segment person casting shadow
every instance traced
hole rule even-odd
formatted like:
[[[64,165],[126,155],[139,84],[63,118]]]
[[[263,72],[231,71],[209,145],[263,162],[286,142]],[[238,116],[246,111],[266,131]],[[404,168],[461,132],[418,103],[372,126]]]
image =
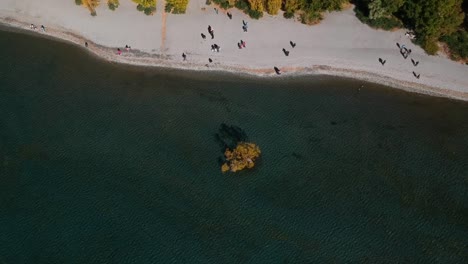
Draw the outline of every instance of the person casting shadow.
[[[281,73],[280,69],[275,66],[274,69],[277,75],[280,75]]]
[[[384,60],[380,58],[379,57],[379,61],[382,65],[383,67],[386,62],[386,60]]]

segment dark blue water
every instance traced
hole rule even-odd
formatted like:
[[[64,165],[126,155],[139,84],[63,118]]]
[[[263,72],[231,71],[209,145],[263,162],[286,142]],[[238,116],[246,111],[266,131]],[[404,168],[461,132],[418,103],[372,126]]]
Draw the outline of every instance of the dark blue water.
[[[79,48],[15,33],[0,32],[0,263],[370,263],[467,263],[468,256],[468,103],[411,94],[380,86],[351,80],[321,77],[274,80],[248,79],[227,75],[140,69],[100,62]],[[218,161],[221,151],[214,137],[222,123],[239,126],[262,149],[262,159],[253,171],[222,175]]]

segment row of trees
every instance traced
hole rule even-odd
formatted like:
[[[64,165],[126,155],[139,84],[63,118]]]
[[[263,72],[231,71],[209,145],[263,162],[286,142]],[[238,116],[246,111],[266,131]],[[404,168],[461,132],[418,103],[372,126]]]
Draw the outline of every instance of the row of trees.
[[[271,15],[277,15],[283,9],[285,18],[292,18],[296,14],[298,15],[302,23],[311,24],[315,23],[321,19],[321,13],[325,11],[340,10],[345,3],[349,0],[211,0],[221,7],[226,9],[234,6],[242,10],[253,18],[257,19],[263,16],[264,11],[265,12]],[[207,0],[207,4],[212,1]]]
[[[149,15],[153,14],[156,10],[156,0],[131,0],[137,4],[137,10],[141,11],[148,15]],[[82,5],[89,10],[92,16],[97,16],[96,9],[100,4],[102,2],[99,0],[75,0],[76,5]],[[119,0],[107,0],[107,4],[109,8],[109,9],[114,10],[120,5]],[[188,0],[184,0],[187,2],[188,4]],[[181,1],[185,1],[183,0],[178,0]]]

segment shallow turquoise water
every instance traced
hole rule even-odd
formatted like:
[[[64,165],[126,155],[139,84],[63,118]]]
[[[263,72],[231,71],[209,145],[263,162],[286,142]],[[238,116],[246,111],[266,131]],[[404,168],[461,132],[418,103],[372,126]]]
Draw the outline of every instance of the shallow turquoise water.
[[[468,261],[468,104],[400,92],[378,85],[343,79],[320,77],[275,80],[249,79],[228,75],[139,69],[107,64],[89,56],[81,49],[52,41],[0,31],[0,263],[460,263]],[[262,149],[262,159],[254,170],[233,175],[221,173],[218,161],[221,151],[214,137],[222,123],[240,126]]]

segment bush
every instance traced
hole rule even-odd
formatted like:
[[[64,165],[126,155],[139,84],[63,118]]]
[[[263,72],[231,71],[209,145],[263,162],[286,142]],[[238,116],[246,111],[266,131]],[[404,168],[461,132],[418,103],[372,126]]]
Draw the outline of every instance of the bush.
[[[113,11],[115,11],[116,7],[117,9],[119,5],[119,0],[109,0],[107,1],[108,7],[109,9]]]
[[[144,13],[147,15],[151,15],[156,11],[156,7],[149,7],[144,9]]]
[[[375,19],[371,20],[368,20],[368,25],[374,28],[377,28],[386,30],[390,30],[403,27],[403,25],[401,21],[394,17],[382,17],[380,18]]]
[[[78,5],[82,5],[82,0],[75,0],[75,4]]]
[[[228,1],[225,1],[220,3],[220,7],[223,9],[227,9],[231,7]]]
[[[166,1],[165,12],[170,13],[172,11],[173,7],[171,3],[167,2]]]
[[[294,17],[294,13],[292,12],[284,12],[283,15],[284,18],[289,19],[293,18]]]
[[[310,25],[313,24],[314,24],[322,19],[322,15],[321,14],[319,11],[307,10],[309,11],[302,12],[300,15],[301,23]]]
[[[263,12],[261,12],[253,10],[248,10],[248,14],[251,18],[256,19],[258,19],[262,17],[263,16]]]
[[[206,5],[211,5],[211,0],[206,0]]]
[[[97,16],[97,15],[96,11],[92,11],[91,14],[91,16]]]
[[[138,4],[136,8],[137,8],[138,11],[144,11],[145,8],[143,8],[145,7],[140,4]]]
[[[236,0],[235,7],[246,12],[249,10],[249,6],[247,2],[243,0],[238,0],[237,2]]]
[[[427,54],[431,55],[435,55],[439,49],[437,44],[436,40],[427,38],[426,39],[422,41],[421,46],[426,52]]]
[[[365,11],[356,7],[354,10],[357,18],[362,22],[368,25],[373,28],[388,30],[390,30],[403,27],[403,23],[400,20],[393,16],[389,17],[382,17],[375,19],[370,19],[367,15],[366,17]]]
[[[463,59],[467,59],[468,57],[468,33],[464,30],[460,30],[450,35],[442,37],[441,40],[447,44],[450,50],[452,59],[456,60]]]

